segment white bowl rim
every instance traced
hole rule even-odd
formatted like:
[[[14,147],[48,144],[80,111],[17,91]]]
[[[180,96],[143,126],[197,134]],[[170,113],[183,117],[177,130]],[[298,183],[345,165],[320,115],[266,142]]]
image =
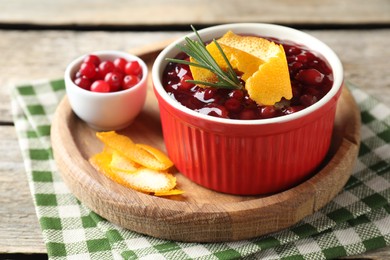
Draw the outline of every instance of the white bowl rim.
[[[101,51],[96,51],[84,54],[80,56],[75,59],[70,63],[68,65],[65,70],[64,77],[65,81],[71,82],[72,85],[66,84],[66,88],[71,88],[75,91],[82,95],[89,95],[92,97],[99,97],[101,98],[105,96],[107,97],[111,97],[126,94],[124,93],[132,92],[136,89],[143,86],[148,77],[148,68],[145,62],[139,57],[135,55],[123,51],[113,50],[99,50]],[[95,92],[84,89],[79,87],[74,83],[71,75],[73,70],[77,68],[82,62],[84,58],[89,55],[96,55],[100,57],[103,56],[112,56],[125,58],[127,61],[131,61],[135,60],[139,63],[142,68],[142,77],[138,83],[132,87],[128,89],[114,92]]]
[[[333,50],[327,45],[318,39],[302,31],[288,27],[274,24],[260,23],[232,23],[209,27],[198,31],[203,40],[204,35],[215,35],[215,31],[220,32],[222,31],[227,32],[228,30],[237,31],[243,30],[249,32],[246,30],[251,29],[255,32],[259,30],[265,30],[258,34],[264,36],[271,36],[269,32],[282,32],[293,34],[304,38],[304,41],[300,42],[293,40],[293,42],[307,46],[307,42],[312,42],[316,44],[315,51],[321,53],[326,59],[331,66],[335,77],[331,90],[320,100],[314,104],[300,111],[291,114],[273,118],[265,119],[244,120],[221,118],[202,114],[186,107],[168,95],[161,83],[161,77],[167,62],[164,58],[171,57],[172,53],[177,54],[181,51],[175,46],[184,43],[184,37],[195,39],[195,32],[190,33],[176,40],[160,52],[153,65],[152,70],[152,77],[154,88],[164,100],[176,109],[197,118],[218,123],[236,125],[258,125],[267,124],[288,122],[308,115],[319,109],[336,96],[343,84],[343,67],[340,60]],[[318,51],[319,48],[326,52],[326,56],[323,52]],[[280,39],[284,37],[275,36]],[[208,38],[205,40],[210,40],[213,38]],[[308,46],[311,50],[313,46]],[[267,30],[267,34],[263,33]]]

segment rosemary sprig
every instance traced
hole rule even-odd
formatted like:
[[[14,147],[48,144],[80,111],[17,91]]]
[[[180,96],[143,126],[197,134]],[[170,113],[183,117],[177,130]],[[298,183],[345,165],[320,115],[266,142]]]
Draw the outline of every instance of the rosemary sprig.
[[[188,80],[186,81],[195,84],[203,85],[212,87],[234,89],[241,89],[242,86],[236,74],[221,47],[215,39],[213,40],[225,61],[227,65],[227,71],[222,70],[210,53],[206,48],[206,46],[198,33],[195,28],[191,25],[192,29],[196,35],[198,41],[185,37],[186,45],[177,45],[178,48],[189,56],[193,58],[196,62],[192,62],[184,60],[168,58],[166,60],[172,62],[194,66],[209,70],[210,71],[215,74],[217,78],[217,82],[211,82],[192,80]]]

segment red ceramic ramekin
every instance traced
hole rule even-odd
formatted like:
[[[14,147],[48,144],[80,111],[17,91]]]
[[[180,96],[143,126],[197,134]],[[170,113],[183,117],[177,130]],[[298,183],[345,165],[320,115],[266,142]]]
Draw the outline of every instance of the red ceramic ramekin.
[[[167,46],[156,59],[152,71],[154,90],[158,100],[165,144],[168,154],[180,172],[198,184],[216,191],[233,194],[248,195],[268,194],[282,191],[302,182],[311,176],[320,165],[327,153],[330,145],[335,115],[336,105],[340,95],[343,83],[343,70],[341,62],[337,56],[327,45],[315,38],[303,32],[290,28],[276,25],[256,23],[246,23],[242,24],[229,24],[212,27],[198,31],[204,42],[220,37],[230,29],[237,34],[256,35],[289,40],[297,44],[302,44],[323,56],[328,62],[333,70],[334,82],[330,91],[319,101],[313,105],[296,113],[275,118],[252,120],[238,120],[219,118],[201,114],[183,106],[167,94],[162,85],[162,74],[168,62],[164,59],[174,57],[181,51],[175,46],[184,44],[184,37]],[[186,36],[194,39],[195,35],[192,33]]]

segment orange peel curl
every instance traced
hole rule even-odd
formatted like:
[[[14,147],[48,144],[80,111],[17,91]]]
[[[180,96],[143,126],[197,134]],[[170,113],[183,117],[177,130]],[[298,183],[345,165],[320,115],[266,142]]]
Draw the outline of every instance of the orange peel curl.
[[[143,148],[138,146],[129,138],[123,135],[119,135],[114,131],[107,132],[97,132],[96,135],[103,143],[112,149],[116,150],[123,156],[145,167],[155,170],[166,170],[174,165],[169,159],[165,158],[161,160],[155,157],[152,152],[149,152]]]
[[[236,34],[229,30],[227,33],[217,40],[222,49],[234,70],[238,71],[245,83],[245,87],[250,97],[259,105],[273,105],[278,102],[283,98],[288,100],[292,98],[292,91],[287,61],[283,46],[263,38],[254,36],[241,36]],[[205,69],[193,66],[190,67],[194,80],[210,82],[214,82],[217,80],[216,75]],[[214,42],[206,46],[207,49],[219,65],[223,70],[227,70],[227,65]],[[191,62],[197,62],[194,60],[190,58]]]
[[[120,135],[113,131],[108,132],[97,132],[96,135],[105,145],[101,152],[91,157],[89,161],[94,168],[112,180],[126,187],[145,193],[152,193],[157,196],[169,196],[183,194],[182,190],[176,189],[176,177],[166,171],[173,166],[172,160],[161,151],[151,146],[144,144],[135,144],[131,139],[124,135]]]

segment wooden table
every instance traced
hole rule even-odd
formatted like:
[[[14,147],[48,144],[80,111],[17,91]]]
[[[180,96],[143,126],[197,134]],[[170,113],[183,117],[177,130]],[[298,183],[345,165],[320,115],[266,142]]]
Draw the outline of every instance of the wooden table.
[[[2,0],[1,3],[0,21],[0,171],[0,258],[25,259],[29,256],[35,259],[47,259],[46,250],[32,201],[12,119],[9,94],[9,87],[38,79],[54,79],[61,78],[65,67],[73,59],[81,54],[103,49],[127,50],[180,36],[189,31],[189,24],[195,24],[198,29],[215,24],[234,22],[262,22],[282,24],[301,29],[317,37],[334,49],[343,62],[346,79],[386,104],[390,105],[390,75],[389,71],[390,45],[390,0],[328,0],[316,1],[304,0],[298,1],[282,0],[278,1],[268,0],[259,1],[213,0],[157,0],[109,1],[78,1],[74,0],[54,1],[44,0],[40,1],[18,0],[10,1]],[[390,259],[390,247],[347,258],[350,259]]]

